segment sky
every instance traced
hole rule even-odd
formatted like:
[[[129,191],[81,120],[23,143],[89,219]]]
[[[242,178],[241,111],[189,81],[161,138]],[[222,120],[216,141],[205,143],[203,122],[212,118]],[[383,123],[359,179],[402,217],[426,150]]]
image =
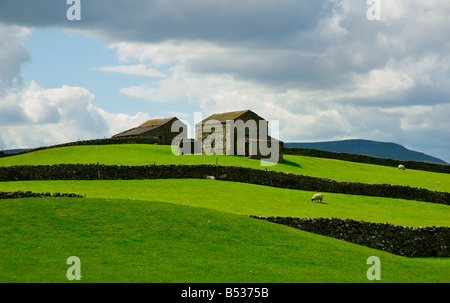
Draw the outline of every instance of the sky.
[[[37,147],[81,140],[104,138],[138,125],[149,119],[175,116],[192,126],[200,113],[204,118],[214,113],[250,109],[269,121],[279,121],[279,138],[285,142],[316,142],[356,138],[397,143],[414,150],[424,152],[450,163],[450,17],[450,1],[444,0],[223,0],[0,0],[0,149]],[[68,11],[79,14],[80,20],[69,20]]]

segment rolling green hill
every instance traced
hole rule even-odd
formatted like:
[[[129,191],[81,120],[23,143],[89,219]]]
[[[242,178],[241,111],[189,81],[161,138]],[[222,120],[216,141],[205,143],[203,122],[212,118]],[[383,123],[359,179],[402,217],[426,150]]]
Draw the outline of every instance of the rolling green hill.
[[[426,259],[412,259],[398,256],[333,239],[254,219],[209,209],[146,201],[99,199],[44,199],[3,200],[0,210],[0,252],[0,282],[66,282],[66,259],[70,256],[79,256],[81,263],[81,282],[191,282],[228,282],[232,283],[287,282],[369,282],[366,277],[366,260],[371,256],[378,256],[382,263],[382,282],[450,282],[448,274],[449,260],[440,258]]]
[[[98,198],[159,201],[189,206],[209,208],[224,212],[245,215],[270,216],[289,216],[306,218],[323,217],[335,217],[381,223],[387,222],[398,225],[409,226],[450,226],[450,207],[440,204],[397,199],[340,194],[326,193],[324,203],[311,203],[312,192],[297,190],[293,190],[234,182],[191,179],[165,179],[163,180],[126,180],[64,181],[32,181],[0,182],[0,191],[6,191],[29,190],[35,192],[71,192],[86,194],[88,198]]]
[[[349,181],[367,183],[383,183],[409,186],[441,191],[450,191],[450,174],[437,173],[415,170],[400,171],[395,167],[389,167],[329,159],[289,155],[284,155],[285,163],[280,163],[275,166],[261,166],[259,160],[245,158],[240,156],[174,155],[169,146],[137,144],[125,144],[121,145],[83,146],[64,147],[44,150],[0,159],[0,166],[17,165],[43,165],[76,163],[85,164],[97,163],[109,165],[146,165],[155,163],[159,165],[164,164],[216,164],[216,158],[219,165],[229,165],[272,170],[332,179],[339,181]]]
[[[242,215],[344,218],[409,226],[450,226],[450,214],[448,205],[396,199],[325,193],[324,203],[310,202],[311,192],[232,182],[191,179],[165,180],[30,181],[0,182],[0,191],[71,192],[88,195],[85,199],[63,198],[36,198],[0,200],[0,282],[66,282],[66,259],[73,255],[80,257],[82,264],[82,282],[366,282],[367,257],[378,256],[382,263],[382,282],[450,282],[448,274],[450,262],[449,258],[408,258],[267,222],[246,217]],[[41,165],[65,163],[98,163],[112,165],[181,164],[216,164],[241,166],[263,169],[259,161],[236,156],[174,156],[168,146],[129,145],[83,146],[56,148],[0,159],[0,166],[17,165]],[[412,170],[401,171],[395,168],[327,159],[285,155],[286,162],[267,169],[346,181],[399,184],[450,192],[450,175]]]

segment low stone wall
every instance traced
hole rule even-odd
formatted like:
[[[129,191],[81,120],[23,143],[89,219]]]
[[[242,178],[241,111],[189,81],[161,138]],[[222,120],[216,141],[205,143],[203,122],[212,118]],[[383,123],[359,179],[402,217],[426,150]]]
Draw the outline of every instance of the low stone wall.
[[[381,158],[364,155],[336,152],[326,151],[322,150],[298,148],[286,148],[286,146],[283,150],[284,154],[291,155],[296,155],[314,157],[334,159],[347,161],[354,162],[388,166],[397,168],[399,164],[403,164],[407,169],[411,169],[443,173],[450,173],[450,165],[441,164],[424,162],[407,160],[398,160],[386,158]]]
[[[412,257],[450,257],[450,231],[449,227],[407,227],[383,223],[376,223],[335,218],[319,218],[311,219],[307,218],[279,217],[272,217],[250,216],[250,217],[288,226],[302,230],[347,241],[353,243],[403,256]]]
[[[44,193],[37,193],[29,191],[16,191],[14,192],[0,192],[0,199],[14,199],[23,198],[50,197],[70,197],[83,198],[86,196],[84,195],[80,195],[72,193],[61,193],[57,192],[52,194],[48,192]]]
[[[62,164],[60,165],[32,166],[18,166],[0,167],[0,181],[50,180],[84,180],[149,179],[190,178],[203,179],[207,175],[215,176],[217,179],[229,181],[240,182],[291,189],[310,191],[336,193],[394,198],[429,202],[450,205],[450,192],[431,191],[426,189],[404,186],[384,184],[368,184],[353,182],[343,182],[322,178],[294,174],[232,166],[198,165],[157,165],[135,166],[125,166],[89,164]]]

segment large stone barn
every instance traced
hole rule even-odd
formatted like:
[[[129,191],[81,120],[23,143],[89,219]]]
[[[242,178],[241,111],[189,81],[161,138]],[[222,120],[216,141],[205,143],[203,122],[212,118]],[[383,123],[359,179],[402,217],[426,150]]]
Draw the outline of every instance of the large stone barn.
[[[130,129],[112,136],[112,138],[143,138],[154,139],[154,142],[161,145],[171,145],[173,139],[177,136],[181,139],[186,139],[186,132],[183,132],[183,129],[178,127],[180,124],[186,131],[187,127],[186,124],[182,123],[179,119],[175,117],[163,119],[155,119],[149,120],[142,124],[137,127]],[[172,131],[172,126],[174,122],[178,123],[174,125],[174,131]]]
[[[195,140],[186,140],[187,145],[197,148],[197,152],[201,151],[202,153],[211,154],[240,155],[253,158],[264,159],[269,159],[275,162],[283,162],[283,142],[268,136],[268,121],[258,115],[250,110],[244,110],[217,114],[213,114],[195,125]]]

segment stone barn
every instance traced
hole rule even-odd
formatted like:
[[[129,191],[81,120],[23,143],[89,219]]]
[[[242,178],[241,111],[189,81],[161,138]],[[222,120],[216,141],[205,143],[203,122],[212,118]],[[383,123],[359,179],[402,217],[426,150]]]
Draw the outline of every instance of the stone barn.
[[[177,136],[181,139],[186,139],[186,132],[183,133],[183,129],[179,128],[176,128],[176,131],[172,132],[172,127],[173,123],[177,121],[177,125],[182,125],[185,130],[187,129],[187,125],[183,123],[176,117],[170,117],[172,118],[160,119],[155,119],[149,120],[142,124],[137,127],[130,129],[112,136],[112,138],[145,138],[154,139],[155,144],[166,145],[171,145],[173,139]]]
[[[253,158],[262,159],[260,158],[269,159],[268,152],[269,148],[273,153],[275,148],[278,156],[274,161],[283,162],[283,142],[268,136],[268,121],[258,115],[250,110],[244,110],[242,111],[237,111],[217,114],[213,114],[195,125],[195,143],[192,139],[185,142],[192,146],[195,145],[198,151],[209,154],[240,155]],[[276,144],[272,147],[275,142]]]

